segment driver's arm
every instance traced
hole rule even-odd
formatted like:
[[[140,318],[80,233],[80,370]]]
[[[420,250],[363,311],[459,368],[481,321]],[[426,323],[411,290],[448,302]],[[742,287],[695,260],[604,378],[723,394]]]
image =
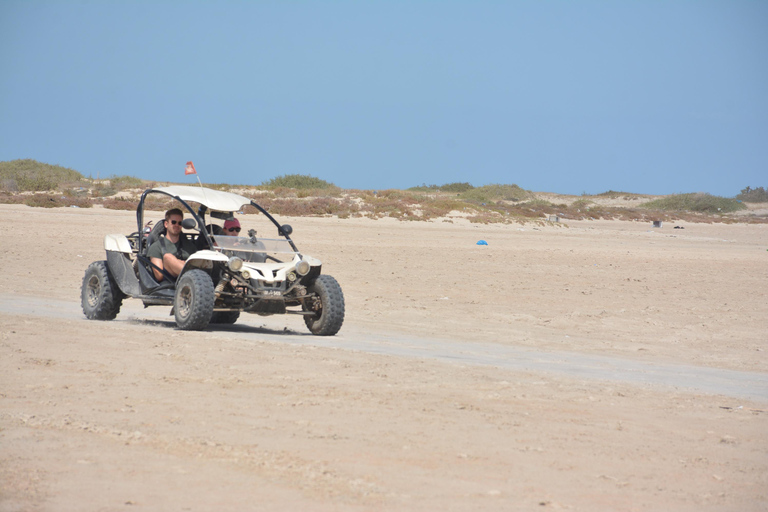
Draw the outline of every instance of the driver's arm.
[[[182,270],[185,264],[185,261],[178,258],[172,253],[165,253],[162,260],[163,268],[173,275],[178,276]]]

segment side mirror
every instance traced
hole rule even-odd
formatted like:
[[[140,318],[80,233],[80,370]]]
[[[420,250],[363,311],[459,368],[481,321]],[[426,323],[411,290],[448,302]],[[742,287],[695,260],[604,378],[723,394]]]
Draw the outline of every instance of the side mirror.
[[[290,225],[286,224],[285,224],[280,227],[281,234],[288,236],[292,234],[292,228]]]
[[[197,227],[197,223],[194,218],[187,218],[183,219],[181,224],[184,229],[196,229]]]

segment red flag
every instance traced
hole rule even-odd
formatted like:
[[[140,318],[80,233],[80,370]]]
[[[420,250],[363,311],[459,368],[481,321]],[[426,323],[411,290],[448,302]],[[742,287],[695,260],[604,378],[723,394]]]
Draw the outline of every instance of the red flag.
[[[188,161],[186,164],[185,173],[185,175],[189,175],[196,174],[196,171],[194,165],[192,161]]]

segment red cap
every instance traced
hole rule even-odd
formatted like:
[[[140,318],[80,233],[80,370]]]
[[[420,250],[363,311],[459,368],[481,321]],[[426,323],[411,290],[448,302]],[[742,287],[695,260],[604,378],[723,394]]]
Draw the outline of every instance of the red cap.
[[[224,222],[224,229],[227,230],[234,227],[241,227],[240,224],[239,220],[235,219],[229,219]]]

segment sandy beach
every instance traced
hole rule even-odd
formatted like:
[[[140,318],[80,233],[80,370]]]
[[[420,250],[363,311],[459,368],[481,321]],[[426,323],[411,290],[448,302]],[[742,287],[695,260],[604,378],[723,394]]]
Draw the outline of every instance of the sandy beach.
[[[768,224],[665,223],[658,229],[645,222],[581,221],[541,224],[479,225],[458,218],[427,222],[404,222],[388,219],[287,218],[299,249],[323,260],[323,271],[339,280],[346,299],[346,320],[338,336],[312,337],[299,317],[243,315],[233,326],[211,326],[203,332],[178,331],[167,307],[144,308],[139,301],[126,300],[116,321],[87,321],[80,308],[80,284],[88,263],[104,259],[103,235],[136,231],[135,212],[0,205],[0,269],[0,511],[164,510],[366,511],[381,510],[529,510],[636,511],[767,510],[768,498]]]

